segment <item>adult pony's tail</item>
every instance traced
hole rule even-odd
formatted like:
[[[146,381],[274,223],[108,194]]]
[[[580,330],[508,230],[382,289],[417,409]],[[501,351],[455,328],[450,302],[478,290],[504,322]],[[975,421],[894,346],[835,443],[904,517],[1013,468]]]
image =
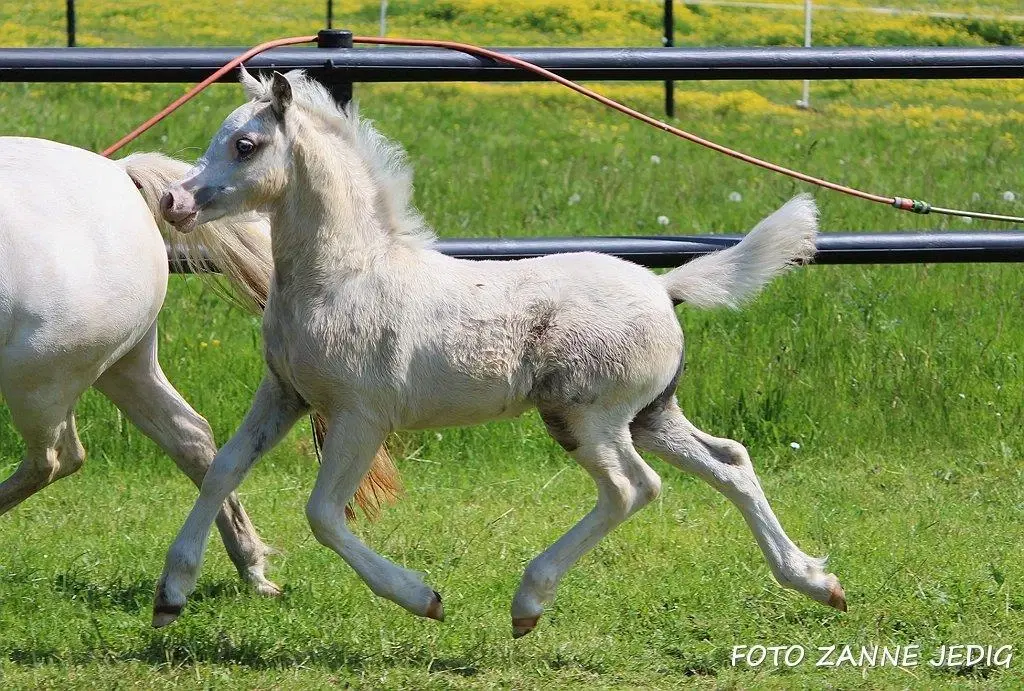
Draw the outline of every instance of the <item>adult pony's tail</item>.
[[[185,177],[191,167],[188,163],[155,153],[135,153],[116,161],[135,182],[158,224],[173,256],[179,257],[196,273],[212,276],[211,270],[220,271],[227,282],[226,296],[255,314],[260,314],[265,306],[273,267],[270,246],[270,227],[265,218],[255,214],[244,217],[236,216],[217,220],[200,226],[188,234],[179,233],[163,220],[159,207],[160,198],[169,186]],[[224,283],[214,279],[218,289],[225,289]]]
[[[269,221],[257,214],[219,219],[199,226],[189,234],[179,233],[163,220],[158,206],[162,194],[171,184],[183,178],[191,168],[190,164],[156,153],[135,153],[115,162],[131,177],[150,209],[169,246],[172,256],[180,257],[194,272],[210,278],[222,294],[255,315],[261,315],[266,303],[273,269]],[[355,503],[371,518],[375,518],[383,505],[395,502],[401,494],[400,474],[383,446],[378,452],[370,469],[356,492]],[[317,413],[313,413],[314,440],[318,447],[322,444],[326,431],[326,421]],[[218,271],[226,280],[227,286],[210,271]],[[347,516],[355,516],[350,507],[346,507]]]
[[[817,209],[810,195],[804,194],[795,197],[760,223],[736,245],[700,257],[660,277],[672,300],[703,308],[722,306],[737,308],[757,294],[771,280],[792,267],[808,263],[815,254],[817,230]]]

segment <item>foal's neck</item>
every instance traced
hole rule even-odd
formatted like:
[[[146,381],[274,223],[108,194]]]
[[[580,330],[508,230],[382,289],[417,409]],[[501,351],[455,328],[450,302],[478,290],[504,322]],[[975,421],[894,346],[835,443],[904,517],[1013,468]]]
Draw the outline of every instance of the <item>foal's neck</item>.
[[[389,234],[377,214],[377,187],[366,165],[359,156],[330,136],[318,131],[309,120],[302,119],[293,147],[293,164],[282,200],[273,211],[272,249],[278,286],[306,284],[310,282],[336,281],[345,275],[361,271],[384,258],[392,243]]]

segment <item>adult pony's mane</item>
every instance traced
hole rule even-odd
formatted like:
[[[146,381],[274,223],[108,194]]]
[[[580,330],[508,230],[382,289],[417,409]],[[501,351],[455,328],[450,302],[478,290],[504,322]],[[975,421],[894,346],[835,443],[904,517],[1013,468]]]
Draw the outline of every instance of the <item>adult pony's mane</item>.
[[[429,245],[436,239],[436,235],[412,204],[413,186],[413,172],[405,151],[400,144],[390,140],[373,127],[372,121],[361,117],[354,102],[343,108],[335,100],[325,87],[298,69],[284,74],[292,87],[293,104],[297,104],[308,113],[318,117],[342,138],[346,146],[364,162],[378,190],[376,202],[377,212],[391,235],[418,245]],[[258,81],[245,74],[241,79],[249,95],[258,101],[270,101],[272,78],[261,76]]]

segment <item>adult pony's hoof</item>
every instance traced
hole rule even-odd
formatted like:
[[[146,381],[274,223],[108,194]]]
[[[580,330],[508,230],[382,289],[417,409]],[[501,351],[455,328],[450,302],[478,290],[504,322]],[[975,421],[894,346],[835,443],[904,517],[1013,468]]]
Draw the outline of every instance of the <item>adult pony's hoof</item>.
[[[444,609],[443,611],[441,596],[437,591],[433,591],[433,599],[426,611],[426,616],[437,621],[442,622],[445,620]]]
[[[847,612],[847,603],[844,590],[836,579],[831,590],[827,604],[837,610],[843,612]]]
[[[282,589],[274,583],[268,580],[262,580],[264,581],[252,583],[256,593],[262,596],[274,598],[281,597],[283,593]]]
[[[539,620],[539,615],[534,617],[514,618],[512,620],[512,634],[514,639],[520,638],[531,632],[536,626]]]
[[[156,604],[153,611],[152,624],[152,628],[161,628],[168,625],[176,620],[180,615],[184,606],[176,606],[165,604]]]

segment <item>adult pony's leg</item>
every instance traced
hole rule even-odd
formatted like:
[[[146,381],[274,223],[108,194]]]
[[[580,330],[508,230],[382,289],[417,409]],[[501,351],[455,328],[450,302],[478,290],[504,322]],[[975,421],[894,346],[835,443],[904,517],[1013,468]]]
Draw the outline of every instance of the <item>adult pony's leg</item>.
[[[440,594],[425,584],[417,572],[400,567],[373,551],[348,529],[345,517],[345,506],[350,502],[388,432],[355,411],[331,416],[322,454],[322,464],[306,510],[308,520],[314,535],[319,542],[335,551],[357,572],[375,594],[388,599],[415,614],[442,621],[444,617]]]
[[[606,410],[598,411],[587,410],[575,413],[557,413],[541,410],[542,417],[554,437],[591,476],[597,485],[598,495],[595,507],[563,536],[528,565],[512,603],[511,612],[514,638],[521,637],[534,629],[546,605],[553,601],[558,583],[568,569],[610,532],[635,512],[657,497],[661,486],[660,478],[634,450],[626,425],[628,418],[616,425],[608,420],[615,416]]]
[[[162,627],[179,617],[189,594],[194,590],[211,527],[224,502],[241,482],[253,464],[282,438],[308,409],[307,403],[289,386],[269,371],[265,376],[239,429],[217,454],[203,480],[197,501],[167,554],[163,573],[158,584],[154,606],[153,627]]]
[[[21,431],[26,443],[26,450],[21,463],[12,475],[0,485],[0,516],[46,486],[77,471],[84,462],[85,453],[75,430],[74,414],[70,412],[65,420],[55,426],[34,426],[30,429]]]
[[[159,364],[157,353],[157,328],[155,324],[136,346],[106,371],[95,384],[143,433],[157,443],[174,461],[179,468],[199,487],[216,452],[216,447],[209,424],[181,396],[168,381]],[[215,519],[229,556],[242,577],[262,595],[280,596],[281,590],[265,577],[266,555],[272,551],[261,540],[236,495],[231,493]]]
[[[84,462],[85,452],[77,435],[73,407],[88,384],[78,380],[69,372],[55,363],[30,360],[19,362],[5,360],[3,370],[0,374],[0,389],[11,412],[13,422],[26,443],[26,450],[22,461],[13,474],[0,485],[0,515],[4,514],[47,485],[78,470]]]
[[[696,474],[728,498],[740,511],[754,535],[775,577],[781,585],[797,590],[820,602],[846,612],[846,596],[837,578],[824,570],[825,559],[811,557],[802,552],[788,537],[766,499],[745,448],[734,440],[714,437],[698,429],[684,417],[674,398],[669,398],[660,409],[646,410],[635,419],[630,428],[637,446],[654,453],[673,465]]]

